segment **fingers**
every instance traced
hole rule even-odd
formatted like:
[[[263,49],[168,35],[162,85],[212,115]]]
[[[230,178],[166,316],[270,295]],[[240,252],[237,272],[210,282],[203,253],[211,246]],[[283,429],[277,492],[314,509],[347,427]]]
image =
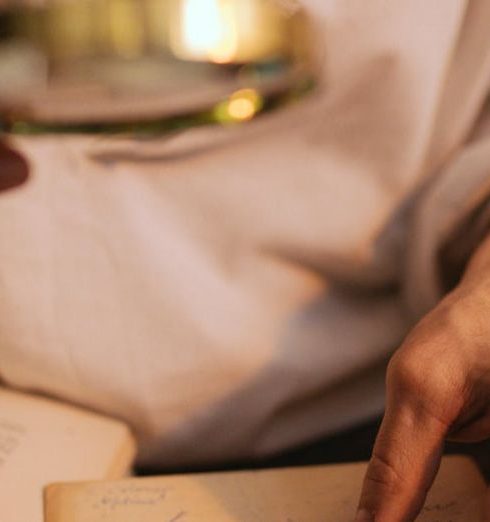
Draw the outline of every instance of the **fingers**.
[[[397,380],[396,384],[388,386],[388,403],[384,419],[379,432],[365,479],[359,507],[359,513],[356,522],[413,522],[425,502],[426,494],[434,479],[440,463],[444,442],[448,429],[447,424],[430,414],[427,409],[416,386],[407,386]]]
[[[359,507],[360,512],[365,511],[371,518],[365,515],[361,522],[412,522],[422,507],[428,490],[433,481],[440,463],[444,438],[444,433],[439,426],[428,419],[417,418],[417,414],[404,408],[388,412],[379,433],[365,479]]]
[[[22,184],[28,179],[28,164],[21,155],[7,147],[5,144],[0,141],[0,191],[7,190]]]

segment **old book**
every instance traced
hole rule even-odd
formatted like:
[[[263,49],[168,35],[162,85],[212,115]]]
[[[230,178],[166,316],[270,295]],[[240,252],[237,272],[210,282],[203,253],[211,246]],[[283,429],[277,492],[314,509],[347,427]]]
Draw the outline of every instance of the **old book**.
[[[7,522],[43,522],[42,492],[45,485],[54,481],[111,479],[125,477],[134,457],[135,445],[129,430],[123,423],[49,400],[0,388],[0,520]]]
[[[45,491],[46,522],[283,522],[352,522],[366,464],[339,465],[247,472],[216,473],[132,479],[117,481],[50,485]],[[444,459],[441,470],[418,522],[478,522],[485,486],[483,479],[472,462],[460,456]]]

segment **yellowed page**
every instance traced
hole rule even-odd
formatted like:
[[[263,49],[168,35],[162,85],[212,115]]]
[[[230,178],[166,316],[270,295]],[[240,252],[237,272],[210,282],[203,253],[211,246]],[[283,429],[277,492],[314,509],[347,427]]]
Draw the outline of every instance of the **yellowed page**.
[[[366,464],[350,464],[253,472],[224,473],[132,479],[123,481],[75,484],[61,484],[50,486],[46,491],[46,522],[293,522],[352,522]],[[485,485],[475,466],[463,457],[445,459],[419,522],[478,522]]]
[[[134,443],[127,427],[121,423],[49,400],[19,393],[0,388],[0,521],[5,522],[43,522],[42,491],[45,485],[54,481],[77,480],[90,480],[122,477],[127,470],[134,455]]]

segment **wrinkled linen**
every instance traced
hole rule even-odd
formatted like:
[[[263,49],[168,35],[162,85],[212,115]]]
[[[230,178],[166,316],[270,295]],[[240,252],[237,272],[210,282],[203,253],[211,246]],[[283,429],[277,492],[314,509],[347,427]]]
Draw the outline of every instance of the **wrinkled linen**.
[[[7,384],[65,399],[129,421],[139,438],[141,464],[170,466],[265,455],[340,429],[380,412],[383,406],[383,365],[412,324],[443,295],[437,256],[443,239],[490,194],[490,125],[485,104],[490,81],[490,0],[401,0],[307,0],[306,4],[316,21],[322,69],[322,87],[307,100],[264,117],[242,128],[198,129],[148,142],[72,137],[17,138],[13,143],[30,160],[31,180],[23,188],[0,195],[0,373]]]

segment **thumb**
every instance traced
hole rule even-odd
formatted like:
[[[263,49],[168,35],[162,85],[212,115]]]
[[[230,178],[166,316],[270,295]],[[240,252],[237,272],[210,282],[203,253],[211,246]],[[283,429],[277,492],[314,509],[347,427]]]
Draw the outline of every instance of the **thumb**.
[[[407,400],[402,401],[389,398],[386,413],[376,441],[372,456],[364,482],[356,522],[413,522],[423,506],[427,493],[434,479],[440,464],[444,441],[447,430],[441,421],[431,416],[414,401]]]
[[[0,140],[0,192],[17,186],[22,184],[28,179],[28,164],[22,156],[8,147]]]

